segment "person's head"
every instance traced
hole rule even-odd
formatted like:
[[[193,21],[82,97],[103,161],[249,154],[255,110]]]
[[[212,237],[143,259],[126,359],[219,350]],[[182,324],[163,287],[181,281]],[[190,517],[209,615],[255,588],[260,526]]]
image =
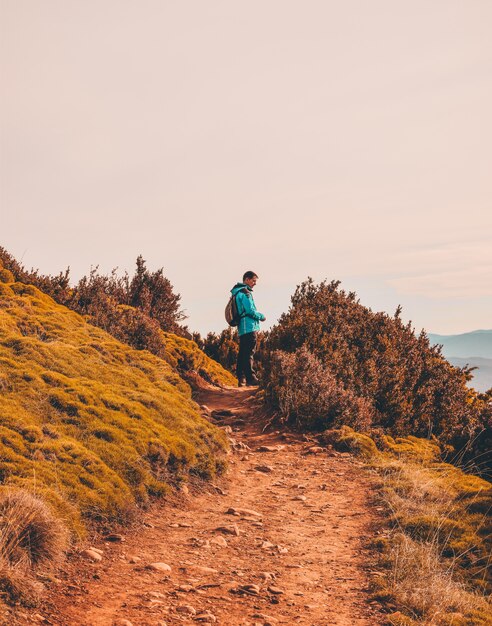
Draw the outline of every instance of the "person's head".
[[[248,271],[244,273],[243,278],[243,283],[247,285],[252,288],[255,286],[258,279],[258,277],[256,273],[252,271]]]

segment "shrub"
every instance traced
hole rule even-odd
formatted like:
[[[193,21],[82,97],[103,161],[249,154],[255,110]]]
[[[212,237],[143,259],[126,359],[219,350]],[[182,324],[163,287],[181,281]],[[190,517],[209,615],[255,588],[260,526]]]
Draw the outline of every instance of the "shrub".
[[[360,304],[355,295],[341,290],[337,281],[315,284],[310,278],[296,288],[288,312],[282,315],[277,325],[270,330],[263,359],[265,385],[268,391],[267,398],[277,409],[285,392],[280,389],[285,380],[278,376],[276,351],[293,354],[303,347],[320,362],[316,369],[319,375],[327,378],[329,387],[342,389],[356,401],[364,403],[364,411],[372,417],[363,421],[395,435],[437,436],[440,441],[460,449],[466,447],[465,460],[486,452],[490,439],[492,420],[492,394],[478,394],[467,386],[471,370],[451,366],[442,355],[439,347],[431,346],[425,333],[415,334],[411,324],[402,324],[399,308],[393,316],[374,312]],[[305,421],[305,427],[317,424],[316,415]],[[479,457],[484,466],[492,461],[490,457]]]
[[[360,428],[368,428],[372,418],[370,404],[363,399],[355,397],[350,391],[346,391],[326,366],[304,346],[292,353],[277,351],[273,353],[269,379],[266,389],[268,396],[279,408],[282,414],[290,421],[307,428],[321,429],[346,424]]]

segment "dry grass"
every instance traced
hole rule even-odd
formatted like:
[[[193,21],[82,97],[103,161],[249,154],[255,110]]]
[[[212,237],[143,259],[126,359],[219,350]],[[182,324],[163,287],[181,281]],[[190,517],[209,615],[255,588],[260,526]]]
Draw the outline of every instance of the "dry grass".
[[[394,532],[389,553],[392,565],[387,589],[399,606],[404,608],[417,622],[428,624],[480,624],[479,617],[481,612],[484,624],[490,606],[482,595],[470,592],[465,584],[454,579],[452,567],[443,562],[438,542],[418,542],[402,532]]]
[[[13,491],[7,490],[0,496],[0,589],[13,601],[20,601],[34,604],[43,586],[33,577],[41,568],[51,568],[61,561],[68,542],[68,533],[66,528],[45,503],[28,492],[23,490]]]
[[[399,608],[389,619],[396,626],[419,624],[438,626],[478,626],[492,623],[492,613],[488,598],[492,584],[490,573],[492,542],[491,528],[492,484],[478,477],[466,474],[459,468],[439,461],[440,450],[437,442],[413,437],[394,439],[382,436],[378,448],[371,438],[345,427],[337,431],[327,431],[322,437],[323,441],[354,452],[365,458],[369,465],[379,473],[382,479],[380,493],[387,507],[390,527],[386,536],[373,542],[381,552],[381,562],[385,569],[385,576],[375,581],[375,597]]]

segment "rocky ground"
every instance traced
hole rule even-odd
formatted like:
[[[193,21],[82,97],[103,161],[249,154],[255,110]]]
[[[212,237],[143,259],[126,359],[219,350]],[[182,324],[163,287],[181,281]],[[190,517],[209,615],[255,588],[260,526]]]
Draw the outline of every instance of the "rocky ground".
[[[153,507],[145,514],[143,526],[95,541],[69,559],[56,579],[49,584],[49,593],[39,608],[18,612],[16,624],[40,623],[59,626],[161,626],[203,624],[265,626],[272,624],[322,626],[376,626],[385,623],[379,604],[369,602],[368,581],[374,558],[363,544],[380,526],[378,508],[372,503],[373,477],[353,456],[318,447],[315,441],[301,435],[273,431],[266,424],[251,389],[204,390],[198,400],[208,415],[227,430],[233,446],[227,474],[216,483],[200,483]]]

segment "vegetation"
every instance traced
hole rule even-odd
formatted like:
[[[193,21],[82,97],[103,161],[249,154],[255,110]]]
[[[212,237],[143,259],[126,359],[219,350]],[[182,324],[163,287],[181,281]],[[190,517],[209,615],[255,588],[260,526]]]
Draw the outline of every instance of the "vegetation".
[[[354,293],[345,293],[336,282],[315,284],[310,278],[295,289],[289,311],[283,315],[268,336],[263,357],[264,381],[267,400],[288,419],[301,427],[321,429],[333,425],[348,424],[361,430],[377,429],[395,435],[437,436],[441,442],[461,451],[461,460],[468,462],[474,461],[479,469],[486,470],[491,464],[490,452],[492,441],[492,391],[481,395],[466,385],[471,376],[469,369],[452,367],[442,355],[439,347],[432,347],[424,332],[416,336],[410,324],[402,324],[399,308],[393,316],[373,312],[359,303]]]
[[[193,385],[193,374],[197,375],[205,381],[216,385],[231,386],[236,386],[237,382],[235,377],[228,371],[223,368],[218,362],[208,356],[200,349],[195,341],[169,333],[162,333],[165,349],[163,356],[165,360]]]
[[[440,461],[441,447],[436,440],[432,441],[415,437],[397,438],[382,435],[377,441],[344,425],[341,429],[326,430],[320,437],[321,441],[340,450],[349,450],[362,457],[383,478],[380,492],[386,505],[389,531],[373,541],[373,545],[380,553],[381,564],[386,571],[385,577],[375,577],[373,583],[373,598],[399,609],[389,616],[390,622],[396,626],[411,626],[415,624],[425,624],[439,626],[477,626],[489,624],[492,616],[491,608],[486,599],[492,587],[492,579],[489,565],[492,546],[490,515],[492,504],[492,484],[478,477],[467,474],[457,467]]]
[[[145,503],[152,496],[164,494],[171,484],[185,479],[189,471],[208,477],[221,469],[220,453],[226,448],[223,434],[199,415],[189,387],[168,363],[146,351],[137,351],[117,341],[105,332],[88,324],[81,316],[57,304],[33,286],[15,282],[2,282],[0,286],[0,447],[0,483],[11,488],[23,488],[45,499],[77,533],[83,532],[84,518],[103,520],[128,517],[136,503]]]
[[[222,365],[222,367],[235,375],[237,358],[239,346],[237,330],[233,328],[227,328],[218,334],[209,332],[203,340],[199,333],[193,333],[193,338],[201,350],[211,358]]]
[[[108,276],[100,274],[96,267],[74,287],[69,286],[69,269],[56,276],[41,275],[37,270],[26,271],[5,249],[0,248],[0,261],[6,267],[1,271],[9,273],[9,281],[13,281],[13,275],[19,282],[36,286],[59,303],[83,315],[88,322],[104,330],[120,341],[138,350],[146,350],[166,360],[191,382],[198,376],[213,384],[222,385],[235,384],[235,379],[210,359],[206,358],[189,338],[189,333],[181,324],[185,316],[180,308],[180,296],[174,293],[171,283],[163,274],[162,268],[152,273],[147,269],[143,258],[139,256],[136,262],[136,271],[132,279],[126,274],[118,276],[115,270]],[[178,355],[178,346],[183,352]]]
[[[32,573],[44,568],[50,569],[61,561],[67,546],[68,537],[65,526],[53,513],[45,503],[28,492],[23,490],[11,491],[4,488],[0,498],[0,586],[12,601],[21,601],[25,603],[31,603],[36,600],[41,588]]]

